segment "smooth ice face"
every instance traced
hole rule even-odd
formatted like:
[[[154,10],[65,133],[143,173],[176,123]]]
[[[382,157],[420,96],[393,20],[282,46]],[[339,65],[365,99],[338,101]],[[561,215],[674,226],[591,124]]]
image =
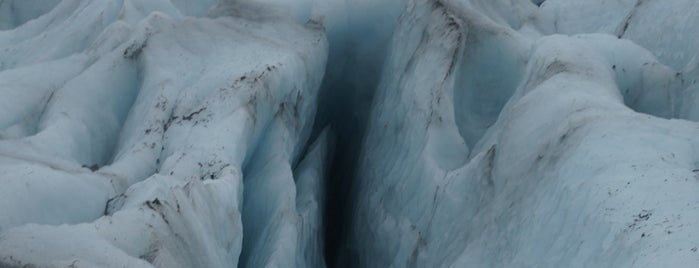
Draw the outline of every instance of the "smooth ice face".
[[[695,1],[447,0],[259,0],[32,0],[0,0],[0,266],[17,267],[514,267],[697,267],[698,203],[699,149],[699,57]]]

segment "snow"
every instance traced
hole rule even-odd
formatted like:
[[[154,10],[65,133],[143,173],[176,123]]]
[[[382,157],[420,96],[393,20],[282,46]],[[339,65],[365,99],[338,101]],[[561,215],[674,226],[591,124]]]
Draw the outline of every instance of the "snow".
[[[699,107],[699,39],[692,34],[697,22],[696,1],[622,0],[617,1],[523,0],[302,0],[66,0],[8,1],[0,1],[0,250],[0,266],[75,267],[597,267],[692,267],[699,263],[696,238],[699,224]]]

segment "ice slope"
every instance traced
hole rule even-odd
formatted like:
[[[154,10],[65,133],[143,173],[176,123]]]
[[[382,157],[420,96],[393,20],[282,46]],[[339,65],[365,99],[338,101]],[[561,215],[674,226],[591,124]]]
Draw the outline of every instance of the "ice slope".
[[[68,0],[43,13],[26,1],[3,2],[18,10],[9,30],[0,32],[1,91],[0,148],[0,201],[0,266],[100,267],[183,267],[282,266],[293,262],[323,265],[318,252],[319,209],[312,204],[323,203],[322,180],[329,133],[321,136],[298,167],[305,153],[317,103],[316,98],[325,67],[327,44],[323,28],[314,22],[304,26],[285,19],[256,19],[231,16],[206,0],[198,5],[184,1],[91,1]],[[295,187],[297,178],[301,186],[298,192]],[[19,22],[39,16],[23,24]]]
[[[60,0],[40,0],[28,2],[29,1],[15,0],[5,0],[0,2],[0,30],[5,30],[14,28],[28,21],[36,18],[52,9]]]
[[[586,2],[563,0],[548,0],[543,3],[539,15],[547,32],[552,31],[568,34],[601,32],[632,40],[655,54],[661,62],[677,69],[681,69],[697,55],[696,47],[699,43],[699,39],[690,33],[698,21],[695,15],[699,10],[699,2],[688,0],[680,0],[671,2],[654,0],[644,0],[596,1]]]
[[[679,103],[676,104],[673,116],[695,121],[699,120],[699,115],[694,107],[699,103],[696,93],[698,87],[695,83],[699,77],[699,39],[692,31],[699,22],[696,15],[699,10],[699,2],[688,0],[668,1],[646,0],[599,1],[586,1],[550,0],[543,3],[534,20],[546,34],[555,33],[573,34],[598,32],[612,34],[620,38],[628,39],[645,48],[658,58],[659,62],[676,70],[679,82],[677,86]]]
[[[652,53],[632,42],[608,35],[547,36],[536,24],[538,13],[497,9],[498,1],[415,1],[410,1],[394,35],[389,56],[371,112],[355,186],[357,193],[350,242],[359,267],[682,267],[696,266],[698,260],[696,239],[699,220],[699,199],[696,195],[699,125],[690,121],[662,119],[676,116],[676,104],[682,101],[681,74],[657,61]]]

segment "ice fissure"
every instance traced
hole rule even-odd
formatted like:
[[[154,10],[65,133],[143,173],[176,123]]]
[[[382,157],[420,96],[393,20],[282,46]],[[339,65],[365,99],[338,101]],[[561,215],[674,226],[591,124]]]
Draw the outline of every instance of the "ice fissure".
[[[303,0],[44,0],[32,1],[0,1],[0,267],[628,267],[696,267],[699,217],[699,93],[699,38],[691,36],[699,6],[695,1],[627,0],[614,1],[532,0]]]

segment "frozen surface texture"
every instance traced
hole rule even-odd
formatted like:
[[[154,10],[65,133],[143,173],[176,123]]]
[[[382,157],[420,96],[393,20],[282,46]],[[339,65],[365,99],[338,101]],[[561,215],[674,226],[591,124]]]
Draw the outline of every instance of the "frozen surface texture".
[[[699,266],[699,38],[699,3],[692,0],[382,0],[31,0],[0,0],[0,267],[694,267]]]
[[[75,1],[63,1],[45,13],[25,1],[4,2],[17,11],[14,22],[39,17],[0,34],[1,67],[0,172],[0,201],[0,261],[3,265],[143,267],[233,267],[239,264],[255,267],[295,263],[298,251],[309,257],[298,262],[323,263],[317,256],[318,203],[322,203],[321,180],[326,149],[325,138],[319,140],[299,167],[313,123],[317,94],[324,71],[328,46],[321,26],[311,24],[304,26],[285,20],[259,20],[226,16],[197,18],[185,16],[186,12],[199,13],[185,1]],[[302,177],[302,189],[295,191],[295,173]],[[294,200],[305,202],[298,212]],[[314,237],[297,237],[298,232]]]
[[[647,33],[635,32],[632,24],[622,38],[604,33],[630,12],[621,1],[544,1],[540,8],[518,1],[410,1],[395,31],[384,73],[374,101],[356,179],[356,206],[351,232],[350,255],[357,256],[359,267],[660,267],[664,266],[689,267],[699,264],[696,252],[699,220],[698,173],[699,126],[694,122],[664,118],[691,117],[693,89],[685,91],[693,66],[683,67],[697,52],[689,30],[676,29],[666,33],[646,34],[664,29],[649,21],[677,19],[692,26],[694,11],[685,6],[686,16],[652,16],[668,8],[663,1],[641,1],[648,14],[634,16]],[[671,44],[657,43],[665,36],[678,39]],[[587,33],[573,36],[552,35],[551,29],[570,34]],[[554,28],[541,23],[554,17]]]

